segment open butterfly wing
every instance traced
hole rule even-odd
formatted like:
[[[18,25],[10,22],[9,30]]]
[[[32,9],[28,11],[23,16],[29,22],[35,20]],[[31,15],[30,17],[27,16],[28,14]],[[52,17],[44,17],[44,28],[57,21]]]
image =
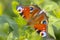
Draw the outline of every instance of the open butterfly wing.
[[[46,32],[47,30],[46,29],[47,29],[47,22],[49,21],[47,20],[48,19],[46,13],[38,7],[36,6],[23,6],[23,8],[20,7],[20,9],[19,10],[23,10],[21,13],[22,13],[23,18],[27,20],[28,25],[34,25],[34,28],[37,30],[38,33],[43,36],[42,37],[45,37],[46,36]],[[20,11],[19,11],[20,12]],[[42,34],[43,34],[43,35]]]

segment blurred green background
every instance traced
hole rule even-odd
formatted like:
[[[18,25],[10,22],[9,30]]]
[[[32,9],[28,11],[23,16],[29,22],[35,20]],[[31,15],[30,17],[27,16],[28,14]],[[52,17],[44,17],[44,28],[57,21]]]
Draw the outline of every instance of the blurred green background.
[[[0,0],[0,40],[45,40],[39,36],[32,27],[28,26],[25,26],[27,23],[18,13],[16,9],[17,6],[20,5],[32,5],[30,4],[34,5],[35,4],[39,6],[40,7],[42,8],[40,9],[44,9],[46,11],[49,18],[48,28],[48,32],[51,37],[57,40],[60,40],[60,0]]]

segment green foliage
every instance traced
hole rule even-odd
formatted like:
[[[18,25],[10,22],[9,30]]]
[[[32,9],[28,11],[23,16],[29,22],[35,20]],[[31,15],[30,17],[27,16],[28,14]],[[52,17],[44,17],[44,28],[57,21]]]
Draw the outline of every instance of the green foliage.
[[[45,40],[43,38],[38,35],[32,26],[25,25],[27,24],[27,23],[25,19],[24,19],[19,15],[17,10],[16,9],[17,6],[20,5],[27,5],[36,4],[37,5],[46,11],[47,11],[47,14],[49,18],[48,29],[48,31],[49,35],[53,37],[54,39],[59,40],[60,38],[60,0],[1,0],[0,3],[0,40]]]
[[[43,3],[45,1],[43,0],[33,0],[33,3],[39,5]]]
[[[18,2],[14,1],[12,1],[12,11],[17,15],[19,15],[16,9],[16,7],[20,4]]]
[[[60,8],[56,8],[58,9],[53,10],[53,15],[54,13],[56,17],[59,18],[60,18]]]
[[[0,17],[2,15],[3,11],[3,6],[1,2],[0,4]]]

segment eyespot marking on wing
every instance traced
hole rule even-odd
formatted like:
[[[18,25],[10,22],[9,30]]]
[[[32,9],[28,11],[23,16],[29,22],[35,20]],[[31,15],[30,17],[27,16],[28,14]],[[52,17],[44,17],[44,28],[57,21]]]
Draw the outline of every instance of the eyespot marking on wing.
[[[22,13],[23,9],[22,6],[18,6],[17,9],[18,12],[21,13]]]

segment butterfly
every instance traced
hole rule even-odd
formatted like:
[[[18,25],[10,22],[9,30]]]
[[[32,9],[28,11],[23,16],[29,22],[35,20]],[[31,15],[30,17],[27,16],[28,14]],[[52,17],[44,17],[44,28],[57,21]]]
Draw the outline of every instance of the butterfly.
[[[27,25],[33,25],[34,29],[36,30],[39,35],[40,33],[40,36],[45,37],[47,36],[47,32],[48,22],[48,15],[47,17],[46,12],[36,5],[23,6],[22,7],[21,5],[17,7],[17,10],[22,17],[27,21]]]

